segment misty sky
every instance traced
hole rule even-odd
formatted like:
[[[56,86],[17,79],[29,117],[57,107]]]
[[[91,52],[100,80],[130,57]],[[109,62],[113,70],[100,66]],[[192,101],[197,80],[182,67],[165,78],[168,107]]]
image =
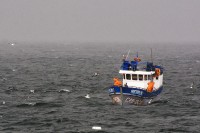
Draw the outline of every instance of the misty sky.
[[[152,43],[156,42],[163,43],[180,43],[195,42],[200,43],[200,0],[0,0],[0,41],[6,40],[15,41],[37,41],[82,42],[137,42]]]

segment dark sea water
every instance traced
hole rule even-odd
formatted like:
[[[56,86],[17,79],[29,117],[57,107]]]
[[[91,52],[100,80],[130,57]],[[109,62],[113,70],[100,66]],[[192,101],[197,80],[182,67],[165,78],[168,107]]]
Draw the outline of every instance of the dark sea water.
[[[181,132],[185,132],[200,133],[200,45],[189,44],[187,45],[153,45],[123,44],[42,44],[17,44],[13,46],[6,44],[1,44],[0,51],[0,132],[5,133],[55,133],[79,132],[83,133],[92,132],[119,133],[138,133]],[[153,59],[155,64],[163,65],[165,69],[164,76],[164,89],[159,100],[147,106],[134,106],[124,107],[112,104],[108,92],[108,87],[113,84],[112,77],[121,77],[118,73],[121,62],[122,55],[127,53],[129,49],[131,50],[129,58],[131,59],[138,52],[142,59],[146,60],[150,59],[150,48],[153,48]],[[92,129],[93,126],[100,126],[103,130],[97,131]],[[88,92],[91,98],[88,99],[84,97]],[[94,76],[95,71],[100,75]],[[189,87],[194,82],[193,88]]]

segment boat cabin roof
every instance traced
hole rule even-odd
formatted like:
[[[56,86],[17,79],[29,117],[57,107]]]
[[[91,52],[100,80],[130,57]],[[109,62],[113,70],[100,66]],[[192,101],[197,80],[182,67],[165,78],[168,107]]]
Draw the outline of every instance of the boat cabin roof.
[[[122,74],[141,74],[145,75],[143,74],[150,75],[151,75],[155,73],[155,71],[136,71],[124,70],[120,70],[119,73]]]

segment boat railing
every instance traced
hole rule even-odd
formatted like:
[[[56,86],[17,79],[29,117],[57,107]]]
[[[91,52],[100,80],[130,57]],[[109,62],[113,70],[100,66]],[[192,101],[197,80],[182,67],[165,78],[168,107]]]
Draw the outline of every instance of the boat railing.
[[[159,68],[161,70],[161,74],[163,71],[163,67],[158,65],[153,65],[153,63],[151,62],[145,62],[147,61],[142,62],[130,61],[132,62],[126,61],[125,60],[122,64],[122,67],[121,65],[120,70],[136,71],[155,71],[156,68]]]

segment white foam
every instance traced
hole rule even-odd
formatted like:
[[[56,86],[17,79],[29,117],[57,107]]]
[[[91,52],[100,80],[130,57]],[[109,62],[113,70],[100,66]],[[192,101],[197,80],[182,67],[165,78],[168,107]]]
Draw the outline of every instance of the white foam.
[[[88,94],[84,97],[86,98],[90,98],[89,94]]]
[[[149,104],[151,104],[152,99],[150,99],[148,103]]]
[[[100,74],[96,72],[95,71],[94,76],[98,76]]]
[[[5,104],[5,101],[3,101],[2,104]]]
[[[32,106],[36,104],[37,103],[33,103],[29,102],[31,103],[26,103],[27,105],[31,105]]]
[[[66,89],[63,89],[59,90],[59,92],[70,92],[70,90]]]
[[[34,93],[34,90],[30,90],[31,93]]]
[[[192,82],[190,86],[190,88],[193,88],[194,82]]]
[[[92,129],[95,130],[100,130],[103,129],[99,126],[93,126]]]

